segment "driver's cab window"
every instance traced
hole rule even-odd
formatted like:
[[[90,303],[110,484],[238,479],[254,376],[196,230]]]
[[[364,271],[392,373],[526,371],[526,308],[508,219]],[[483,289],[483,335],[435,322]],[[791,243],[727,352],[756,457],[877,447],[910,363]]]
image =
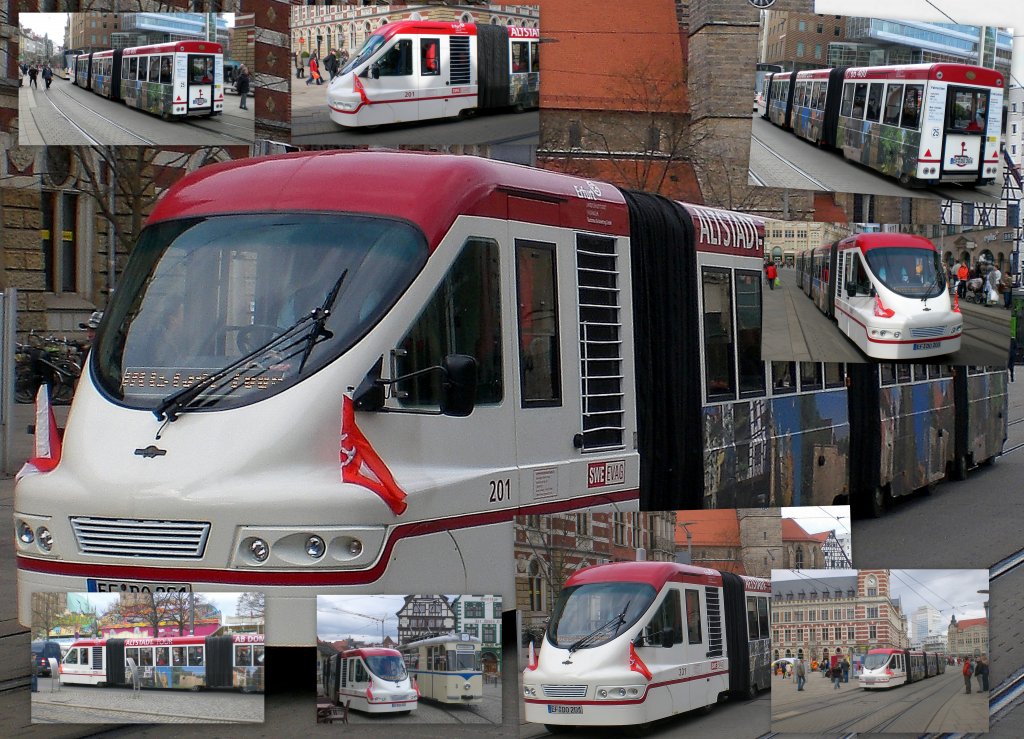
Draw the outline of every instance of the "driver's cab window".
[[[412,74],[412,41],[408,39],[400,39],[384,53],[376,64],[380,76],[404,76]]]
[[[663,635],[666,629],[671,631],[673,645],[683,642],[681,601],[679,591],[671,588],[645,628],[644,635],[644,642],[646,646],[663,646]]]
[[[440,365],[443,359],[450,354],[466,354],[477,360],[477,387],[476,404],[499,403],[503,398],[500,297],[500,268],[497,242],[474,237],[468,240],[436,291],[410,330],[399,344],[395,362],[396,376],[402,376]],[[439,407],[442,377],[440,371],[431,371],[397,383],[398,399],[403,406]]]
[[[856,286],[858,296],[868,296],[872,288],[872,285],[861,255],[858,251],[853,254],[853,281]]]

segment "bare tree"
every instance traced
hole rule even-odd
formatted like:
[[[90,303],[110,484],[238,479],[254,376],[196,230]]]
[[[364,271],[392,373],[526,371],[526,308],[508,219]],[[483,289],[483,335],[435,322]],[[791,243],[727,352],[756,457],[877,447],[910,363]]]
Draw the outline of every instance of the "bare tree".
[[[244,592],[239,595],[236,606],[236,611],[241,615],[262,619],[265,617],[265,593],[261,592]]]
[[[161,613],[164,622],[175,626],[179,635],[185,635],[193,627],[195,618],[200,618],[209,613],[214,606],[204,595],[191,592],[172,591],[157,594],[157,599]]]
[[[31,604],[32,615],[31,628],[33,638],[44,639],[48,638],[53,628],[59,624],[60,618],[66,610],[67,598],[66,594],[50,592],[40,593],[32,593]]]

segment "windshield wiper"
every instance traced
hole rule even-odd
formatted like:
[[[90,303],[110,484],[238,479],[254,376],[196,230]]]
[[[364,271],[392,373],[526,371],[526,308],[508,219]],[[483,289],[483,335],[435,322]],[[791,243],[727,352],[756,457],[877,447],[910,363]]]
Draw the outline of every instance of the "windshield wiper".
[[[923,310],[927,311],[932,310],[927,307],[927,300],[929,299],[931,290],[939,286],[940,273],[936,271],[934,279],[925,292],[924,296],[922,298]]]
[[[611,627],[615,629],[613,635],[617,633],[619,629],[624,623],[626,619],[626,613],[631,602],[631,598],[626,604],[622,611],[618,615],[589,634],[578,640],[569,647],[568,651],[572,653],[590,644]]]
[[[163,399],[153,411],[158,421],[173,422],[182,413],[188,410],[191,403],[202,393],[252,361],[278,347],[288,339],[296,338],[297,331],[308,321],[316,320],[315,311],[301,317],[282,333],[221,369],[189,386],[174,392]]]
[[[330,317],[332,308],[348,273],[348,267],[342,272],[321,306],[313,310],[310,315],[313,320],[313,325],[306,338],[306,343],[297,373],[301,372],[317,341],[329,339],[333,336],[333,333],[325,329],[326,320]]]

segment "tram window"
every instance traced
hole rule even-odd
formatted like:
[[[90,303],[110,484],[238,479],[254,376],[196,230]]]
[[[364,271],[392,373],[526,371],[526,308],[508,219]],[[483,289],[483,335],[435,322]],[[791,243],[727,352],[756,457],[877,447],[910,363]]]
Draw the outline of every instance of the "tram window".
[[[902,363],[896,365],[896,372],[897,382],[902,383],[908,383],[911,379],[911,365]]]
[[[530,42],[530,49],[531,54],[530,63],[530,71],[534,73],[539,72],[539,44],[536,42]]]
[[[817,110],[823,110],[825,97],[825,82],[814,82],[813,101],[813,108]]]
[[[895,364],[891,363],[879,364],[879,371],[880,385],[885,386],[896,384],[896,375]]]
[[[189,646],[187,649],[187,654],[188,666],[203,666],[204,662],[204,648],[201,646]]]
[[[969,89],[950,87],[948,94],[949,103],[947,107],[947,132],[955,131],[964,132],[980,132],[985,130],[987,124],[988,92],[983,90]]]
[[[928,379],[928,374],[927,367],[924,365],[917,364],[913,366],[913,381],[923,381]]]
[[[727,269],[705,267],[702,272],[706,391],[708,401],[735,399],[733,315],[729,273]]]
[[[822,365],[815,362],[800,362],[800,388],[803,393],[812,390],[819,390],[823,388],[822,371]]]
[[[529,68],[529,43],[525,41],[516,41],[511,43],[511,72],[516,73],[526,72]]]
[[[753,640],[762,638],[768,635],[762,635],[760,631],[760,626],[758,616],[758,609],[757,600],[764,600],[753,596],[747,596],[746,600],[747,606],[748,634],[748,639]]]
[[[736,320],[739,385],[740,395],[765,394],[765,366],[761,358],[761,273],[737,270],[735,274]]]
[[[501,340],[500,289],[500,272],[497,243],[490,240],[471,238],[466,243],[439,287],[409,332],[400,343],[396,365],[398,374],[403,375],[437,365],[449,354],[460,353],[474,356],[478,364],[477,404],[499,403],[503,396]],[[439,406],[441,394],[441,376],[432,372],[398,383],[400,402],[406,406]]]
[[[156,666],[168,666],[169,662],[169,647],[155,647],[155,662]]]
[[[516,246],[520,377],[523,407],[556,406],[561,405],[560,378],[560,345],[558,329],[558,302],[556,284],[555,244],[516,240]],[[613,374],[618,374],[618,355],[614,353],[611,361],[601,361],[602,357],[590,357],[597,365],[616,365]]]
[[[140,648],[140,666],[154,666],[154,659],[153,648],[149,647]]]
[[[353,677],[353,681],[358,683],[369,682],[369,676],[367,671],[361,661],[355,661],[355,667]]]
[[[155,83],[160,83],[160,66],[161,56],[154,56],[150,58],[149,69],[149,81]]]
[[[138,79],[138,66],[139,58],[134,56],[130,58],[129,64],[129,68],[128,79],[133,81]]]
[[[182,667],[186,665],[185,654],[185,647],[176,646],[171,648],[171,663],[173,667]]]
[[[766,597],[757,597],[757,603],[759,626],[760,634],[762,639],[768,638],[770,625],[769,610],[769,599]]]
[[[162,55],[160,59],[160,78],[159,80],[161,84],[172,84],[172,61],[173,57],[170,55]]]
[[[884,86],[882,83],[871,83],[867,100],[867,105],[866,120],[877,122],[879,121],[882,107],[882,97]]]
[[[859,83],[855,85],[855,90],[853,99],[852,118],[863,120],[866,104],[868,85],[865,83]]]
[[[907,84],[905,89],[902,114],[901,127],[913,130],[917,130],[920,125],[920,119],[921,101],[923,97],[923,85],[911,85]]]
[[[671,630],[673,644],[679,644],[683,641],[682,626],[682,613],[680,601],[680,594],[678,590],[670,589],[667,593],[665,598],[657,610],[653,615],[645,630],[644,638],[646,646],[657,646],[662,645],[662,634],[667,629]]]
[[[703,642],[701,623],[701,617],[699,597],[699,592],[691,589],[686,589],[685,594],[687,626],[687,639],[689,644],[699,644]]]
[[[889,125],[899,125],[904,87],[902,84],[896,85],[890,84],[886,92],[883,123]]]
[[[253,666],[260,667],[264,666],[265,652],[264,645],[253,645]]]
[[[858,253],[853,259],[855,266],[855,272],[853,280],[855,284],[858,296],[867,296],[871,294],[872,284],[864,264],[861,257]]]
[[[143,56],[138,58],[138,79],[141,81],[148,81],[148,69],[149,57]]]
[[[954,370],[952,365],[940,365],[939,369],[941,377],[945,378],[949,378],[954,376]]]
[[[126,659],[132,659],[136,665],[140,665],[139,658],[139,647],[130,647],[125,649],[125,655]]]
[[[796,362],[771,361],[772,385],[773,393],[777,395],[795,392],[797,388],[796,373]]]
[[[121,79],[128,79],[129,69],[129,59],[122,59],[121,70]]]
[[[406,76],[412,74],[412,41],[408,39],[399,39],[395,45],[388,49],[375,64],[374,68],[379,71],[379,76]]]
[[[189,55],[188,60],[188,80],[189,84],[207,84],[213,82],[213,56],[205,55]]]
[[[77,649],[70,649],[64,657],[62,661],[63,665],[71,665],[69,664],[77,665],[79,662],[78,654],[79,650]]]
[[[252,666],[253,662],[252,645],[235,644],[235,666]]]
[[[845,386],[844,365],[840,363],[829,362],[824,364],[825,388],[838,388]]]
[[[440,47],[440,42],[438,38],[429,38],[420,40],[420,62],[421,76],[439,76],[441,72]]]

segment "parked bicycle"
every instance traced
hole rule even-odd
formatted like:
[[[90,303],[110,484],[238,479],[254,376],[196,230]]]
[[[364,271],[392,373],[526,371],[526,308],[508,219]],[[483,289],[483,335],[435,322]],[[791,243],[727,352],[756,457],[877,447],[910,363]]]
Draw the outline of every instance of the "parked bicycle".
[[[51,337],[43,338],[31,333],[26,344],[17,344],[15,358],[16,375],[15,400],[19,403],[33,403],[40,386],[45,383],[50,386],[51,401],[55,404],[67,404],[71,401],[77,381],[80,375],[85,346],[79,342]]]

